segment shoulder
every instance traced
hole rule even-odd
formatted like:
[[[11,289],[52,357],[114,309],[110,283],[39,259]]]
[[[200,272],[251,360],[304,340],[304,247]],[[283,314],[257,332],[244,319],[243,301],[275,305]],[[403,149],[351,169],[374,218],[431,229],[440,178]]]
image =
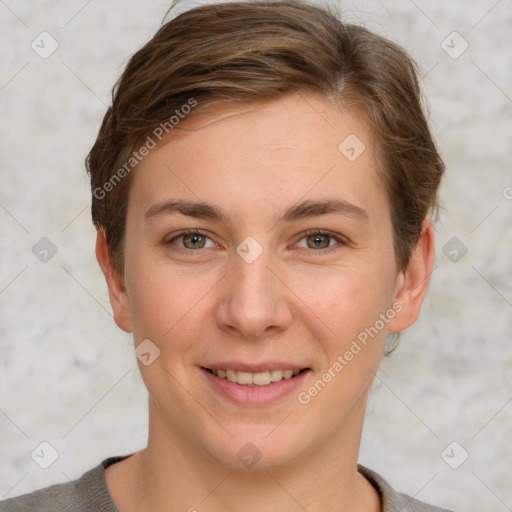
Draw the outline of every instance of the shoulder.
[[[126,457],[126,456],[107,458],[77,479],[69,482],[56,484],[6,500],[0,501],[0,512],[101,512],[118,512],[111,498],[105,483],[104,474],[104,469],[110,465]]]
[[[446,509],[427,504],[408,495],[395,491],[387,481],[376,472],[358,464],[358,471],[369,480],[379,493],[383,503],[383,512],[453,512]]]
[[[84,510],[78,505],[79,501],[75,487],[75,482],[57,484],[9,499],[0,502],[0,512],[33,512],[46,510],[79,511]]]

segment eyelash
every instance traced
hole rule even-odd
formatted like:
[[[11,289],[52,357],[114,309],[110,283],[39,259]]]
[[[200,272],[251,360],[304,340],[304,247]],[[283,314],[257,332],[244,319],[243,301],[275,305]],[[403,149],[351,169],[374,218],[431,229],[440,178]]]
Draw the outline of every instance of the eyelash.
[[[321,255],[328,254],[337,250],[342,246],[346,246],[347,244],[346,240],[328,231],[317,229],[313,229],[302,233],[295,243],[301,242],[299,241],[310,236],[319,235],[328,236],[338,242],[338,244],[331,247],[320,249],[301,248]],[[179,233],[175,236],[165,242],[168,245],[181,238],[187,235],[194,235],[194,234],[206,237],[212,241],[208,234],[200,230],[194,229],[186,230]],[[183,247],[178,247],[174,250],[185,254],[189,254],[195,252],[199,253],[201,251],[197,249],[191,249]]]

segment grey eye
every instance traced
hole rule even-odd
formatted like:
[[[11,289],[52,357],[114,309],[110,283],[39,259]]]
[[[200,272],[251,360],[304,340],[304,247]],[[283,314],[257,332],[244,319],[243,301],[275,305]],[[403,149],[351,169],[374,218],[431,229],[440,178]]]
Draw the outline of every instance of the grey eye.
[[[308,248],[317,249],[322,249],[328,247],[330,244],[330,239],[331,239],[330,235],[324,234],[316,234],[314,235],[310,235],[306,237]]]
[[[191,249],[204,248],[206,244],[206,237],[200,234],[187,234],[180,237],[182,238],[184,247]]]

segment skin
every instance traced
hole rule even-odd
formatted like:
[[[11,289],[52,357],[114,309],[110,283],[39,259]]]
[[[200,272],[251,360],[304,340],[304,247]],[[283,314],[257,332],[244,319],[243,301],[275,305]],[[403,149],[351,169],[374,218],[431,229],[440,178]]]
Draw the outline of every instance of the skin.
[[[382,506],[375,488],[357,471],[357,459],[368,390],[381,359],[386,335],[404,330],[415,322],[426,293],[435,252],[432,224],[424,220],[421,237],[406,270],[396,268],[388,198],[376,169],[378,153],[360,117],[334,107],[318,96],[293,94],[272,102],[223,106],[211,114],[201,113],[182,122],[170,139],[151,151],[138,166],[130,189],[126,226],[124,276],[114,271],[103,232],[99,230],[95,254],[106,278],[115,321],[125,332],[133,332],[135,345],[148,338],[160,349],[160,356],[149,365],[138,364],[149,395],[149,436],[147,448],[105,470],[106,484],[120,512],[153,510],[246,511],[276,510],[317,512],[323,510],[380,511]],[[298,391],[306,391],[347,350],[360,332],[369,327],[398,300],[402,309],[308,404],[300,404],[296,392],[272,405],[260,407],[238,406],[213,391],[199,367],[218,360],[283,360],[314,370]],[[340,212],[276,223],[276,216],[300,201],[334,199],[348,201],[367,211],[367,221]],[[173,198],[208,202],[224,209],[230,217],[224,221],[191,217],[175,212],[144,218],[151,205]],[[349,134],[356,134],[367,148],[355,161],[349,161],[337,148]],[[253,263],[247,263],[235,250],[248,235],[256,239],[264,251]],[[263,457],[249,469],[236,456],[247,442],[253,442]],[[318,228],[340,238],[320,237],[331,252],[317,247],[305,231]],[[195,228],[204,231],[209,238],[196,240],[177,238],[182,230]]]

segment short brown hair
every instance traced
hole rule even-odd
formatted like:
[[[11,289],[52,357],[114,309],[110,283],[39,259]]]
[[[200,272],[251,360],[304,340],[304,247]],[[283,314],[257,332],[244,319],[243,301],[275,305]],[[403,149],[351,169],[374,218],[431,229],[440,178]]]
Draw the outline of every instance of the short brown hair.
[[[95,226],[105,230],[109,248],[116,270],[123,272],[123,249],[128,193],[137,150],[161,127],[172,128],[171,117],[181,113],[186,105],[198,105],[188,109],[188,117],[226,102],[270,101],[291,93],[306,92],[317,94],[345,109],[356,108],[362,115],[379,151],[379,170],[389,201],[397,266],[404,270],[419,239],[421,223],[433,211],[438,212],[437,191],[444,168],[429,129],[420,93],[417,64],[399,45],[360,26],[342,22],[339,16],[328,8],[310,4],[305,0],[261,1],[257,0],[205,5],[184,12],[162,25],[152,39],[133,55],[113,90],[113,101],[104,118],[96,140],[85,161],[93,190],[92,216]]]

